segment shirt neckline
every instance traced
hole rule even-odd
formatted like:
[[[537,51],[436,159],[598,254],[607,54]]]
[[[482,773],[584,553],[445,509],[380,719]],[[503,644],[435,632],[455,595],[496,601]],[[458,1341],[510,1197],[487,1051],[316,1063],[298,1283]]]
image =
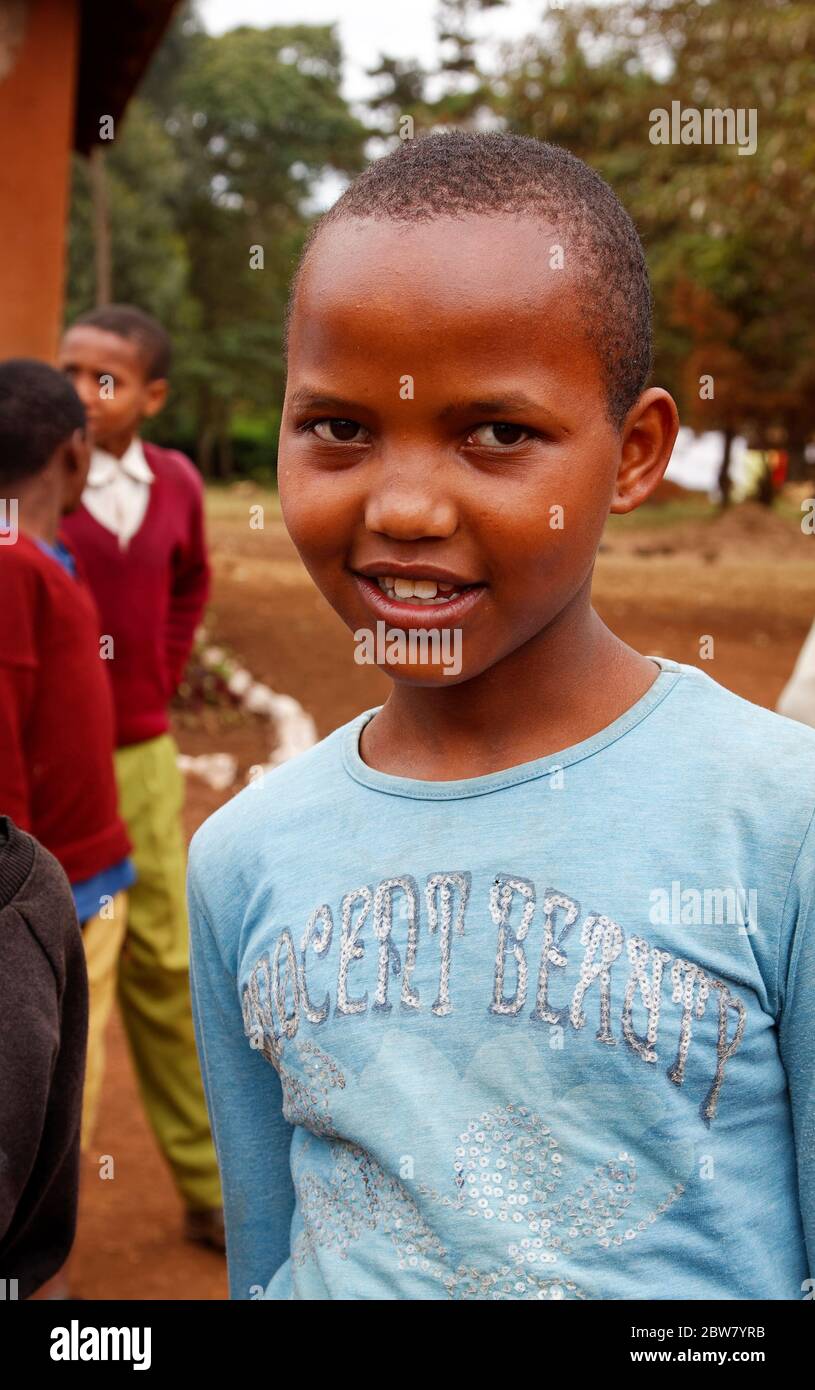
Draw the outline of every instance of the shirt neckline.
[[[347,726],[342,746],[344,768],[356,782],[381,792],[419,800],[451,800],[486,794],[541,777],[592,756],[609,746],[640,723],[661,703],[674,687],[684,668],[678,663],[667,658],[650,656],[661,669],[651,687],[626,711],[610,724],[585,740],[550,755],[485,775],[450,781],[431,781],[400,777],[371,768],[363,760],[359,751],[361,734],[365,726],[383,706],[374,707],[362,713]]]
[[[139,436],[134,436],[124,454],[119,458],[96,446],[92,451],[91,462],[86,487],[93,489],[101,488],[123,476],[129,479],[149,485],[153,482],[155,476],[147,461],[142,442]]]
[[[93,525],[99,529],[120,556],[128,556],[132,551],[135,542],[143,533],[152,519],[153,511],[156,505],[157,489],[155,472],[146,461],[145,454],[145,463],[150,472],[151,477],[145,509],[139,525],[135,531],[127,537],[123,545],[120,533],[108,524],[108,520],[97,507],[102,489],[99,485],[91,489],[86,485],[81,498],[82,509]],[[142,440],[137,439],[138,443],[143,452]]]
[[[41,551],[58,563],[71,577],[76,577],[76,567],[73,554],[59,537],[53,545],[37,536],[35,542]]]

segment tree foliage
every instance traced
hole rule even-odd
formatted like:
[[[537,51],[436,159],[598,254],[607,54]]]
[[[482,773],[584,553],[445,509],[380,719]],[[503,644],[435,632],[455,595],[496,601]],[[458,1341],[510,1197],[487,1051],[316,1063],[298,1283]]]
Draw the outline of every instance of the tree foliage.
[[[520,43],[490,48],[477,37],[502,0],[440,0],[437,15],[438,61],[431,67],[383,53],[372,75],[379,81],[364,123],[353,114],[341,92],[342,56],[334,28],[301,24],[207,35],[188,4],[176,19],[108,156],[115,298],[135,300],[170,324],[178,345],[173,408],[161,428],[194,441],[205,469],[229,471],[231,442],[241,421],[275,423],[283,385],[281,325],[289,277],[326,174],[348,177],[399,138],[410,115],[416,135],[440,125],[495,126],[566,145],[608,179],[634,217],[646,246],[655,294],[656,377],[677,393],[685,420],[695,428],[747,433],[756,444],[785,441],[798,462],[815,426],[815,229],[806,215],[815,200],[815,9],[803,0],[635,0],[548,7],[534,32]],[[652,144],[652,112],[677,100],[683,108],[756,109],[759,139],[755,153],[741,156],[732,144]],[[71,220],[69,306],[73,313],[93,300],[89,181],[78,159]],[[263,270],[251,266],[252,248],[263,248]]]
[[[203,469],[217,475],[231,472],[235,417],[266,421],[273,436],[283,386],[282,321],[289,276],[309,224],[309,203],[321,178],[329,171],[351,174],[362,167],[367,129],[352,115],[340,91],[341,53],[333,28],[302,25],[237,29],[218,37],[208,36],[187,9],[179,17],[107,160],[112,227],[114,299],[135,302],[170,325],[176,342],[173,405],[157,424],[158,433],[193,442]],[[78,159],[72,210],[69,311],[89,306],[93,297],[88,174]]]

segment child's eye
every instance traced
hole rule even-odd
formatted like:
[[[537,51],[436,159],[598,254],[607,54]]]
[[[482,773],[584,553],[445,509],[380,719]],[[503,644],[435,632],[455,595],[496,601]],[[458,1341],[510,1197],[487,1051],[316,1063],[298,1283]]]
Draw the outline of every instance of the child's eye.
[[[525,441],[530,435],[530,431],[519,425],[509,423],[491,422],[478,427],[468,438],[467,443],[473,442],[490,447],[501,446],[508,447]]]
[[[356,438],[359,431],[365,434],[364,428],[355,421],[347,419],[333,417],[312,422],[307,427],[319,438],[328,442],[363,442],[361,438]]]

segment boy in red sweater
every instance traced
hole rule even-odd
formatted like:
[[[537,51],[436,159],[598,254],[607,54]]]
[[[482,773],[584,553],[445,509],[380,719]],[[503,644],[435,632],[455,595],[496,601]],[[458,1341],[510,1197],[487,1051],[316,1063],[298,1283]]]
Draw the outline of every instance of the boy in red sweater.
[[[18,359],[0,365],[0,597],[0,815],[10,816],[20,829],[31,832],[58,860],[69,879],[82,932],[90,990],[88,1049],[82,1116],[82,1148],[87,1150],[92,1134],[102,1080],[105,1030],[114,997],[116,963],[125,931],[126,891],[135,879],[128,836],[119,814],[113,765],[114,715],[109,683],[100,657],[99,618],[92,596],[69,550],[57,539],[62,516],[78,506],[88,470],[90,454],[84,410],[76,392],[60,373],[36,360]]]
[[[189,991],[188,933],[185,900],[186,853],[181,822],[183,786],[167,708],[182,676],[208,594],[209,572],[204,535],[202,482],[193,464],[183,454],[140,441],[141,422],[157,414],[166,400],[171,341],[160,324],[134,307],[113,305],[84,315],[64,334],[59,363],[86,407],[93,449],[82,505],[66,523],[65,532],[81,559],[101,610],[103,637],[110,645],[110,669],[116,713],[116,768],[121,808],[132,840],[138,879],[129,899],[126,944],[119,963],[119,1001],[147,1113],[186,1208],[186,1235],[223,1249],[223,1223],[219,1178],[195,1047]]]

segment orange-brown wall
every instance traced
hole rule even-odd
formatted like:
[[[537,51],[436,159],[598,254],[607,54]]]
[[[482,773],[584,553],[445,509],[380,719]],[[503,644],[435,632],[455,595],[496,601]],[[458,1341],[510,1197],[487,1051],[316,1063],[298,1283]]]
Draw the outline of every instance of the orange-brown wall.
[[[66,230],[76,77],[79,16],[78,0],[29,0],[24,35],[15,66],[0,84],[0,359],[17,354],[54,359],[62,317]]]

